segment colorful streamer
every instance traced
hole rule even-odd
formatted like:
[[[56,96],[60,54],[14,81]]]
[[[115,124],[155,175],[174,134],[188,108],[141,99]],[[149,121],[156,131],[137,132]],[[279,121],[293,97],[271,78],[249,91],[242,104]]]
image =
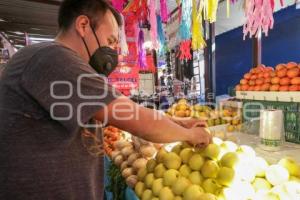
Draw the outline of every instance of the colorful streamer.
[[[111,2],[113,6],[118,12],[122,12],[124,6],[126,2],[126,0],[111,0]]]
[[[150,10],[150,21],[149,19],[151,28],[150,30],[151,34],[151,37],[152,45],[154,49],[158,49],[159,48],[159,44],[157,38],[158,38],[157,25],[156,7],[156,0],[150,0],[150,6],[149,4]]]
[[[143,47],[144,41],[144,33],[142,29],[140,29],[138,40],[138,55],[139,53],[138,60],[138,64],[140,68],[140,69],[145,70],[147,66],[146,61],[146,51]]]
[[[164,51],[166,41],[164,32],[163,27],[162,20],[161,22],[161,18],[158,14],[157,16],[157,25],[158,37],[160,46],[159,50],[159,54],[160,53],[162,54]]]
[[[161,19],[163,23],[167,23],[168,19],[168,13],[167,4],[166,0],[160,0],[160,5]]]
[[[273,28],[274,24],[273,11],[273,6],[271,1],[269,0],[249,0],[247,3],[245,12],[246,16],[246,21],[243,27],[244,39],[244,41],[249,32],[250,38],[254,36],[257,37],[261,31],[267,36],[268,36],[268,31]]]
[[[203,27],[202,20],[203,4],[201,1],[198,10],[197,8],[197,1],[195,0],[193,0],[192,17],[193,28],[192,29],[192,46],[193,50],[197,50],[202,49],[206,46],[206,43],[203,37]],[[197,14],[197,9],[198,11],[198,13]]]
[[[126,40],[125,25],[125,19],[123,15],[121,14],[122,19],[123,23],[122,27],[120,29],[120,43],[121,51],[121,55],[125,56],[128,55],[129,51],[128,49],[128,45]]]
[[[191,19],[192,9],[192,0],[182,0],[181,11],[181,20],[179,34],[180,34],[180,38],[182,41],[180,44],[180,53],[179,58],[182,60],[186,59],[190,59],[192,58],[190,50],[191,48],[191,27],[192,23]]]
[[[210,22],[211,23],[217,22],[216,21],[217,16],[218,2],[220,1],[216,0],[204,0],[204,19]]]

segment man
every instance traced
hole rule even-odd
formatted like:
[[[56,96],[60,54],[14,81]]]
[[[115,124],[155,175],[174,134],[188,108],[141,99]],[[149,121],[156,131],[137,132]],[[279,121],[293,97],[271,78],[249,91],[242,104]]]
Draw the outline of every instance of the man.
[[[181,126],[166,117],[157,115],[162,119],[156,120],[154,116],[156,112],[152,110],[138,106],[108,85],[103,78],[96,76],[97,72],[108,75],[117,64],[118,30],[121,23],[119,16],[109,4],[103,0],[65,0],[61,6],[58,19],[60,32],[54,42],[39,44],[27,47],[21,50],[12,58],[3,74],[0,85],[0,199],[25,200],[57,200],[61,199],[98,200],[103,198],[103,157],[90,154],[86,139],[93,136],[88,132],[91,119],[108,123],[152,142],[163,143],[179,141],[185,141],[195,144],[205,145],[209,143],[212,137],[202,128],[186,128],[194,125],[185,123]]]

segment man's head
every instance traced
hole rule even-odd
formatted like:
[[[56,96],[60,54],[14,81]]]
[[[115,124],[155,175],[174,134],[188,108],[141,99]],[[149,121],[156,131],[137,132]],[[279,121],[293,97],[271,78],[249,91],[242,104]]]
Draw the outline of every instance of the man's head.
[[[97,40],[98,39],[101,46],[105,46],[114,49],[118,48],[119,36],[119,28],[122,24],[122,20],[119,14],[111,5],[108,1],[102,0],[64,0],[61,5],[59,12],[58,21],[60,32],[65,35],[65,39],[69,37],[74,44],[70,45],[78,52],[87,60],[90,58],[88,54],[92,55],[99,47]],[[85,49],[84,42],[86,43],[88,49]]]

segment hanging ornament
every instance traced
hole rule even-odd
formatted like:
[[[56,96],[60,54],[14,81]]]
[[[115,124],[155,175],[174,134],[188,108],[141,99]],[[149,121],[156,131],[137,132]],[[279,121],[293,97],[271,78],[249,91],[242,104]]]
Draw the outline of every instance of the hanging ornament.
[[[114,8],[119,12],[122,12],[124,6],[127,1],[125,0],[111,0],[111,3]]]
[[[154,49],[158,49],[159,48],[159,44],[157,38],[158,38],[157,25],[156,8],[156,0],[150,0],[150,6],[149,4],[150,10],[150,27],[152,46]]]
[[[121,55],[125,56],[128,55],[129,51],[128,50],[128,45],[126,39],[125,27],[125,23],[124,16],[121,14],[120,13],[122,20],[123,23],[121,28],[120,29],[120,43],[121,51]]]
[[[193,18],[192,21],[193,24],[192,29],[192,46],[193,50],[198,50],[204,48],[206,45],[205,41],[203,37],[203,30],[202,17],[203,7],[203,3],[201,0],[200,3],[199,8],[197,12],[197,1],[195,0],[193,0],[192,17]]]
[[[204,2],[204,20],[206,20],[210,22],[210,23],[214,23],[216,21],[217,15],[218,2],[220,1],[217,0],[206,0],[202,1]]]
[[[164,53],[165,45],[166,47],[165,42],[166,44],[165,35],[163,29],[163,25],[161,19],[161,18],[158,14],[157,16],[157,28],[159,43],[160,48],[159,49],[159,54],[163,54]]]
[[[147,66],[146,61],[146,51],[143,47],[144,41],[144,33],[142,29],[141,28],[139,32],[138,43],[138,50],[139,54],[138,59],[138,64],[140,68],[140,69],[145,70]]]
[[[261,31],[262,32],[267,36],[268,36],[268,31],[273,28],[274,24],[274,20],[273,15],[274,6],[270,0],[248,0],[246,6],[245,12],[246,16],[246,21],[243,27],[244,39],[244,41],[249,32],[250,38],[254,36],[257,38]]]
[[[160,6],[161,18],[163,23],[167,23],[168,19],[168,13],[167,4],[166,0],[160,0]]]
[[[148,24],[148,16],[149,14],[148,9],[147,0],[140,0],[138,10],[137,8],[136,14],[138,18],[140,25],[140,27],[145,28],[147,28],[143,26]]]
[[[192,9],[192,0],[182,0],[181,11],[182,17],[181,15],[180,31],[179,29],[180,38],[182,42],[180,44],[180,53],[179,57],[181,60],[186,59],[190,59],[192,58],[190,50],[191,48],[191,27],[192,23],[191,19]]]

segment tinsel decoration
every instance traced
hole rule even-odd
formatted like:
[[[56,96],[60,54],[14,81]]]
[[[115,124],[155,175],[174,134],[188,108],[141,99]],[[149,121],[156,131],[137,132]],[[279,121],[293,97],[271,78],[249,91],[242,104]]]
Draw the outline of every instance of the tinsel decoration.
[[[168,19],[168,13],[167,4],[166,0],[160,0],[160,5],[161,19],[163,23],[167,23]]]
[[[274,24],[273,12],[274,6],[270,0],[247,0],[247,4],[245,9],[246,21],[243,27],[244,39],[245,40],[249,32],[249,35],[251,39],[253,36],[258,37],[258,36],[261,31],[267,36],[268,36],[268,31],[273,28]]]
[[[158,49],[159,48],[159,44],[157,39],[158,37],[157,27],[157,23],[156,6],[156,0],[150,0],[150,6],[149,4],[150,10],[150,18],[149,18],[151,29],[150,29],[152,45],[154,49]]]
[[[146,51],[143,47],[144,41],[144,33],[142,29],[141,28],[139,32],[138,43],[138,64],[140,68],[140,69],[145,70],[147,66],[146,61]]]
[[[121,55],[125,56],[128,55],[129,51],[128,49],[128,45],[126,40],[125,25],[125,20],[123,15],[121,14],[122,21],[123,23],[121,28],[120,29],[120,43],[121,51]]]
[[[180,53],[179,58],[182,60],[186,59],[190,59],[192,58],[190,50],[191,46],[191,27],[192,23],[191,19],[192,11],[192,0],[182,0],[181,11],[182,17],[181,15],[180,31],[179,29],[180,38],[182,42],[180,44]]]
[[[193,22],[192,31],[192,46],[193,50],[197,50],[202,49],[206,46],[206,43],[203,37],[203,29],[202,18],[203,6],[203,2],[201,1],[199,5],[199,7],[197,10],[197,1],[195,0],[193,0],[192,17],[192,24]]]
[[[119,12],[122,12],[123,9],[125,4],[127,1],[125,0],[111,0],[111,3],[114,8]]]
[[[163,27],[162,20],[161,22],[161,18],[158,14],[157,16],[157,28],[159,43],[160,48],[159,49],[159,53],[162,54],[164,53],[164,50],[166,41],[164,32]]]
[[[204,20],[209,21],[211,23],[217,22],[216,21],[217,16],[218,2],[220,1],[216,0],[205,0],[203,1],[204,3]]]

